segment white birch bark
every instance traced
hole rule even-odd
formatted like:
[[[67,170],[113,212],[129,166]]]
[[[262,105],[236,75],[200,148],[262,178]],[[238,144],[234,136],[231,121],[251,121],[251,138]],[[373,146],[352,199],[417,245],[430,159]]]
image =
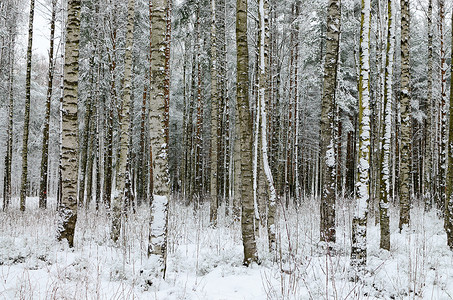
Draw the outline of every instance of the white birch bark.
[[[356,206],[352,223],[352,237],[351,266],[356,267],[361,267],[366,264],[367,251],[367,217],[370,186],[370,136],[371,132],[370,123],[370,117],[371,113],[370,106],[370,84],[369,80],[370,72],[370,25],[371,13],[370,0],[362,0],[361,22],[359,64],[360,62],[359,91],[359,115],[358,119],[359,125],[358,165],[356,193]]]
[[[392,127],[392,95],[393,63],[395,47],[395,37],[394,4],[392,0],[388,0],[388,27],[387,40],[386,61],[383,108],[384,110],[383,139],[382,144],[380,172],[380,228],[381,232],[380,243],[380,247],[390,251],[389,211],[388,213],[390,198],[390,158]]]
[[[123,96],[121,108],[120,125],[120,146],[119,165],[116,183],[116,187],[114,191],[113,206],[113,216],[111,234],[112,240],[116,242],[120,236],[122,208],[126,200],[127,195],[125,187],[126,185],[126,177],[128,177],[126,165],[127,165],[129,151],[130,117],[131,88],[132,82],[132,62],[133,40],[135,11],[135,0],[128,0],[128,19],[126,37],[125,66],[124,71]]]
[[[79,56],[80,22],[81,4],[81,0],[69,0],[67,6],[68,11],[67,16],[67,22],[65,44],[64,88],[63,104],[62,105],[62,166],[62,195],[61,204],[59,208],[58,235],[59,240],[66,239],[70,247],[74,247],[74,233],[77,217],[77,186],[78,164],[78,134],[77,111],[79,66],[78,62]]]
[[[169,27],[168,22],[170,6],[169,0],[156,0],[150,2],[151,37],[150,42],[150,102],[149,123],[151,131],[150,134],[150,141],[152,153],[152,189],[153,201],[151,207],[151,218],[148,254],[157,256],[160,265],[159,270],[162,276],[165,277],[167,249],[168,200],[170,193],[168,175],[168,104],[169,88],[168,81],[169,77],[168,66],[170,41],[168,36],[169,32]]]

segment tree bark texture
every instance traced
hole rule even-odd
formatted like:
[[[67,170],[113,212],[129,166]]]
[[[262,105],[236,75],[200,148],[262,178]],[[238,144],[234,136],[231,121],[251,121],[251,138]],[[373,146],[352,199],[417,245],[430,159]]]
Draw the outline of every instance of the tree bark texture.
[[[120,152],[118,164],[119,164],[118,172],[116,182],[116,187],[114,192],[111,236],[112,240],[116,242],[118,240],[121,228],[121,213],[123,208],[123,204],[127,202],[126,181],[128,174],[126,166],[128,161],[129,152],[130,128],[131,119],[130,114],[132,75],[132,67],[133,61],[132,56],[135,10],[135,0],[128,0],[128,10],[126,38],[125,65],[124,70],[123,95],[121,107],[120,124]]]
[[[151,207],[151,218],[150,243],[148,253],[158,256],[162,275],[165,276],[167,249],[168,200],[170,193],[168,175],[168,114],[169,88],[168,81],[169,73],[168,66],[170,41],[169,37],[170,31],[169,21],[170,9],[170,4],[168,0],[156,0],[150,3],[150,10],[151,28],[152,32],[150,42],[150,105],[149,121],[150,127],[150,142],[152,150],[152,187],[153,203]]]
[[[237,64],[237,124],[240,128],[241,162],[241,174],[240,178],[242,206],[241,223],[242,235],[244,250],[244,259],[243,263],[247,266],[254,262],[258,262],[258,257],[257,253],[254,229],[254,210],[253,179],[252,164],[253,160],[252,151],[252,139],[253,135],[252,130],[252,120],[249,105],[249,99],[248,94],[249,86],[248,67],[249,61],[247,37],[247,0],[237,0],[236,17]]]
[[[411,117],[410,94],[410,68],[409,45],[409,27],[410,21],[409,0],[401,0],[401,88],[400,100],[401,118],[401,135],[400,137],[401,145],[400,149],[401,153],[399,179],[400,191],[399,189],[400,209],[400,214],[399,227],[401,231],[405,225],[408,226],[410,218],[410,195],[411,191],[410,184],[411,165],[410,161],[411,155]]]
[[[28,173],[28,148],[29,130],[30,110],[31,92],[30,94],[31,84],[32,51],[33,31],[34,9],[35,4],[35,0],[31,0],[30,5],[28,35],[27,58],[26,57],[27,64],[25,94],[26,92],[25,102],[24,123],[23,127],[22,162],[21,189],[20,190],[20,210],[25,212],[26,200],[27,187]]]
[[[380,213],[380,247],[386,250],[390,250],[390,239],[389,216],[390,190],[390,159],[392,124],[392,90],[393,68],[393,63],[395,47],[395,33],[394,10],[394,4],[392,0],[388,0],[387,39],[386,60],[383,106],[384,111],[383,122],[383,135],[380,165],[380,191],[379,195],[380,199],[379,205]]]
[[[366,244],[367,238],[367,216],[370,191],[370,136],[371,132],[370,121],[371,110],[370,109],[370,86],[369,77],[370,71],[369,67],[370,53],[370,31],[371,9],[370,0],[362,0],[361,26],[360,37],[360,54],[359,61],[360,65],[359,88],[359,113],[358,120],[359,126],[358,167],[356,193],[356,206],[352,223],[352,234],[351,267],[360,268],[366,264],[367,254]]]
[[[323,86],[321,121],[321,135],[322,173],[321,213],[320,236],[321,241],[331,242],[335,242],[335,217],[336,183],[334,132],[334,120],[336,107],[335,100],[339,49],[340,31],[341,15],[340,0],[329,0],[328,4],[327,23],[326,56],[325,56]]]
[[[79,65],[78,61],[79,57],[80,24],[81,0],[68,0],[67,10],[68,8],[65,47],[64,86],[62,132],[62,195],[61,204],[59,208],[58,235],[59,240],[66,239],[70,247],[74,247],[74,234],[77,217],[77,186],[78,164],[78,133],[77,112]]]

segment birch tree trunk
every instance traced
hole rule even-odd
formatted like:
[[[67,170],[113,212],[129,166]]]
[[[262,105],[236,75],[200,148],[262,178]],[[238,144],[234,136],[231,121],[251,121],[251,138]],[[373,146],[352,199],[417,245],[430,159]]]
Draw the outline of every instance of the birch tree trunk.
[[[335,109],[335,97],[337,77],[341,15],[340,0],[329,0],[328,5],[327,28],[326,51],[324,67],[323,92],[322,99],[321,124],[321,137],[322,171],[322,175],[321,212],[320,237],[321,241],[331,242],[335,242],[336,238],[335,230],[335,210],[336,190],[335,186],[336,178],[335,163],[334,123]]]
[[[10,24],[9,33],[9,39],[10,37],[8,59],[9,69],[8,92],[9,103],[8,106],[8,115],[7,138],[6,148],[5,163],[4,177],[3,204],[3,211],[7,210],[10,204],[11,198],[11,170],[13,142],[13,120],[14,98],[14,73],[15,55],[16,33],[16,24],[14,21],[14,24]],[[17,17],[17,12],[12,15]]]
[[[429,0],[427,17],[428,43],[428,69],[426,111],[425,145],[426,149],[426,155],[424,159],[424,186],[425,210],[431,209],[432,205],[433,172],[432,168],[433,140],[434,133],[433,126],[434,122],[433,121],[434,114],[433,113],[433,95],[432,91],[433,83],[433,39],[432,16],[432,0]]]
[[[446,58],[446,54],[445,23],[445,7],[444,0],[438,0],[439,8],[439,19],[440,41],[440,56],[441,62],[440,69],[441,91],[440,114],[440,129],[439,174],[439,186],[438,207],[442,213],[444,212],[446,200],[446,187],[447,165],[447,144],[448,140],[447,131],[447,107],[446,102],[447,94],[446,73],[447,69]]]
[[[356,206],[352,223],[352,238],[351,261],[351,266],[359,268],[366,264],[367,254],[367,217],[370,186],[370,135],[371,131],[370,124],[370,86],[369,79],[370,71],[369,67],[370,53],[370,27],[371,11],[370,0],[362,0],[361,24],[360,39],[360,56],[359,61],[360,65],[359,88],[359,112],[358,121],[359,125],[358,166],[356,193]]]
[[[39,207],[43,209],[47,208],[47,195],[48,173],[48,163],[49,133],[50,113],[52,94],[53,87],[54,65],[54,61],[53,57],[54,53],[54,36],[55,30],[56,8],[57,2],[56,0],[52,0],[51,20],[50,29],[50,39],[49,58],[48,81],[47,93],[46,102],[46,109],[43,133],[42,151],[41,166],[41,171],[39,199]]]
[[[93,96],[94,74],[95,70],[94,65],[94,57],[95,53],[92,50],[92,55],[90,61],[90,94],[86,100],[86,111],[84,123],[83,133],[80,141],[81,147],[80,169],[78,193],[79,197],[79,207],[83,207],[85,198],[86,175],[87,171],[88,150],[90,135],[90,131],[92,115],[93,109],[92,110],[93,102]]]
[[[219,123],[218,121],[219,117],[218,94],[217,87],[217,48],[216,25],[216,0],[211,0],[211,13],[212,17],[211,30],[211,139],[210,152],[211,150],[210,165],[210,220],[211,226],[217,226],[218,193],[217,177],[218,173],[218,157]]]
[[[261,131],[261,145],[260,149],[261,153],[261,166],[266,178],[269,198],[267,202],[268,207],[267,220],[267,225],[269,249],[272,252],[277,251],[276,240],[275,221],[277,196],[273,180],[273,176],[270,168],[269,161],[267,139],[267,107],[269,103],[269,88],[267,80],[268,76],[269,34],[269,17],[268,13],[269,9],[269,4],[268,0],[259,0],[259,29],[260,33],[259,38],[260,42],[259,53],[259,66],[260,71],[259,76],[259,96]]]
[[[152,33],[150,43],[150,81],[150,111],[149,115],[150,133],[150,140],[152,151],[152,170],[153,182],[151,192],[153,198],[151,208],[151,218],[148,255],[157,255],[159,261],[160,271],[165,278],[167,247],[168,205],[168,198],[170,195],[168,175],[168,141],[169,77],[168,62],[170,58],[170,16],[171,0],[156,0],[150,3],[150,14]]]
[[[401,134],[400,138],[401,144],[401,153],[399,178],[400,192],[399,196],[400,202],[400,212],[399,229],[402,230],[404,225],[409,225],[410,215],[410,179],[411,165],[410,161],[411,155],[411,117],[410,94],[410,67],[409,44],[409,29],[410,21],[409,0],[401,0],[401,88],[400,86],[401,92],[400,106],[401,112]]]
[[[58,235],[59,240],[66,239],[70,247],[74,247],[74,233],[77,217],[77,200],[78,146],[77,99],[78,101],[79,49],[80,27],[81,0],[68,0],[67,7],[68,11],[67,16],[67,22],[65,44],[64,90],[63,104],[62,141],[62,195],[61,204],[59,208]]]
[[[247,0],[237,0],[236,17],[237,64],[237,124],[240,128],[241,162],[241,171],[240,182],[234,182],[241,185],[241,194],[242,206],[241,223],[242,235],[244,250],[244,265],[248,266],[254,262],[258,262],[258,258],[254,230],[254,207],[252,163],[253,163],[252,148],[252,121],[249,106],[248,88],[249,84],[248,67],[249,61],[247,37]]]
[[[126,167],[129,153],[130,127],[131,122],[130,117],[131,88],[132,82],[131,78],[132,74],[132,58],[135,10],[135,0],[128,0],[128,18],[126,36],[125,63],[124,72],[123,91],[123,95],[121,107],[120,126],[120,146],[119,165],[116,183],[116,187],[114,191],[113,206],[113,215],[111,233],[111,237],[114,242],[118,240],[121,228],[121,212],[123,207],[123,203],[127,202],[126,183],[126,178],[128,176]]]
[[[386,61],[383,107],[384,111],[383,126],[383,137],[380,164],[380,200],[379,204],[380,214],[380,247],[383,249],[390,250],[389,208],[390,196],[390,154],[391,144],[392,122],[392,90],[393,68],[393,63],[395,47],[395,33],[394,10],[394,4],[392,0],[388,0],[388,19]]]
[[[446,230],[447,234],[447,244],[453,251],[453,87],[453,76],[450,76],[450,96],[449,119],[449,126],[448,147],[448,151],[447,164],[448,168],[447,177],[447,191],[445,207],[445,221],[444,226]],[[450,69],[453,75],[453,52],[452,50],[451,55]],[[452,32],[452,48],[453,50],[453,29]],[[453,13],[452,15],[452,25],[453,23]]]
[[[26,82],[25,91],[26,95],[25,102],[24,123],[23,127],[22,162],[21,189],[20,190],[20,210],[25,212],[26,198],[27,189],[28,171],[28,147],[29,131],[30,109],[30,104],[31,96],[30,92],[31,86],[32,49],[33,33],[33,28],[34,12],[35,0],[30,0],[30,6],[28,30],[28,37],[27,56],[26,60],[27,64],[26,77]]]

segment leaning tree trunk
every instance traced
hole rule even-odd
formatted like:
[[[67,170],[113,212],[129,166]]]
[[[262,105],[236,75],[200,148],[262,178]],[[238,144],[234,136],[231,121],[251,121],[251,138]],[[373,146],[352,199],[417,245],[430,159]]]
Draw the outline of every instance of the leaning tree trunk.
[[[74,233],[77,217],[77,184],[78,162],[78,134],[77,111],[79,66],[78,62],[79,56],[80,21],[81,5],[81,0],[68,0],[68,7],[65,48],[64,85],[62,135],[62,195],[61,204],[59,210],[58,233],[58,240],[66,239],[70,247],[74,247]]]
[[[57,0],[52,0],[52,12],[51,16],[50,37],[49,61],[48,78],[48,83],[46,103],[46,109],[44,126],[43,133],[42,153],[41,166],[41,175],[39,197],[39,207],[45,209],[47,206],[47,199],[48,169],[49,129],[50,117],[50,113],[52,94],[53,83],[54,69],[54,61],[53,57],[54,53],[54,38],[55,28],[56,10]]]
[[[25,212],[26,198],[27,187],[28,171],[28,148],[29,130],[30,108],[30,103],[31,95],[30,91],[31,87],[31,76],[32,52],[33,30],[34,8],[35,4],[35,0],[31,0],[30,3],[28,38],[27,55],[26,61],[27,61],[26,81],[25,92],[26,93],[24,118],[23,133],[22,156],[22,174],[21,178],[20,201],[20,210]]]
[[[322,169],[322,176],[321,210],[320,240],[328,242],[335,242],[336,238],[335,233],[335,206],[336,194],[335,181],[336,183],[334,132],[335,98],[339,49],[341,15],[340,0],[329,0],[328,7],[326,48],[323,87],[321,119],[321,154],[323,157],[321,165]]]
[[[126,177],[128,176],[126,167],[129,153],[130,127],[130,111],[132,75],[132,59],[134,24],[135,0],[128,0],[128,17],[126,37],[125,65],[124,69],[123,96],[121,107],[120,126],[120,152],[118,164],[119,164],[118,172],[116,182],[116,187],[113,194],[113,215],[111,233],[111,237],[114,242],[118,240],[121,228],[121,213],[124,203],[127,202],[126,183]]]
[[[370,72],[369,68],[370,52],[370,25],[371,13],[370,0],[362,0],[361,26],[360,39],[360,51],[359,102],[359,114],[358,118],[359,126],[358,165],[356,193],[356,206],[352,223],[352,236],[351,265],[356,268],[362,268],[366,263],[367,253],[366,249],[367,233],[367,216],[370,186],[370,136],[371,132],[370,123],[370,87],[369,78]]]
[[[150,43],[150,105],[149,122],[151,131],[150,134],[150,140],[152,156],[152,188],[150,193],[153,198],[151,208],[151,218],[148,255],[157,255],[159,263],[159,272],[165,278],[167,249],[168,208],[168,198],[170,194],[168,178],[168,131],[169,97],[169,78],[170,40],[170,11],[171,7],[170,0],[155,0],[154,2],[150,1],[150,14],[152,33]]]
[[[234,184],[241,184],[241,192],[242,208],[241,221],[242,235],[244,250],[244,259],[243,263],[247,266],[254,262],[258,262],[258,258],[254,230],[254,205],[252,163],[253,165],[252,152],[252,121],[249,106],[248,88],[249,86],[248,67],[249,61],[247,39],[247,0],[237,0],[236,32],[237,52],[237,124],[240,128],[241,162],[241,171],[240,182]]]
[[[389,208],[390,198],[390,157],[391,143],[392,121],[392,90],[393,68],[393,63],[395,47],[395,33],[394,10],[394,4],[392,0],[388,0],[388,20],[386,61],[383,108],[384,109],[383,128],[383,140],[380,163],[380,200],[379,204],[380,214],[380,247],[383,249],[390,250]]]
[[[400,88],[401,92],[400,106],[401,112],[401,134],[400,138],[401,142],[400,154],[401,154],[399,178],[400,192],[399,198],[400,200],[400,212],[399,229],[402,230],[404,225],[408,226],[410,218],[410,179],[411,165],[410,161],[411,155],[411,117],[410,94],[410,68],[409,45],[409,25],[410,21],[409,0],[401,0],[401,84]]]

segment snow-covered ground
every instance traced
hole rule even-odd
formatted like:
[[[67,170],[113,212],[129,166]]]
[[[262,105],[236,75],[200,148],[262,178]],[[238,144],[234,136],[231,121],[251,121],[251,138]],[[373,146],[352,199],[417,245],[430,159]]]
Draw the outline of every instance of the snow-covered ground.
[[[189,207],[172,203],[170,210],[168,267],[166,280],[155,278],[149,274],[153,264],[147,257],[148,223],[148,208],[143,207],[134,215],[130,215],[118,245],[113,244],[109,238],[110,224],[108,216],[104,211],[96,212],[83,209],[79,211],[74,250],[55,240],[55,204],[45,211],[37,209],[37,198],[28,198],[27,212],[21,213],[17,208],[17,199],[13,199],[13,206],[8,213],[0,212],[0,299],[210,299],[448,299],[453,299],[453,255],[447,246],[442,222],[434,212],[425,214],[422,209],[413,208],[411,229],[401,234],[397,230],[398,212],[393,207],[391,218],[391,252],[379,250],[379,227],[371,223],[368,227],[368,272],[355,282],[350,280],[352,272],[349,267],[351,202],[340,203],[337,210],[337,243],[331,251],[319,243],[319,212],[317,201],[308,200],[297,209],[279,210],[277,233],[280,247],[277,255],[270,255],[267,250],[266,231],[262,227],[257,239],[261,264],[247,268],[242,265],[242,248],[240,225],[222,216],[216,229],[209,227],[209,207],[203,207],[196,213]]]

